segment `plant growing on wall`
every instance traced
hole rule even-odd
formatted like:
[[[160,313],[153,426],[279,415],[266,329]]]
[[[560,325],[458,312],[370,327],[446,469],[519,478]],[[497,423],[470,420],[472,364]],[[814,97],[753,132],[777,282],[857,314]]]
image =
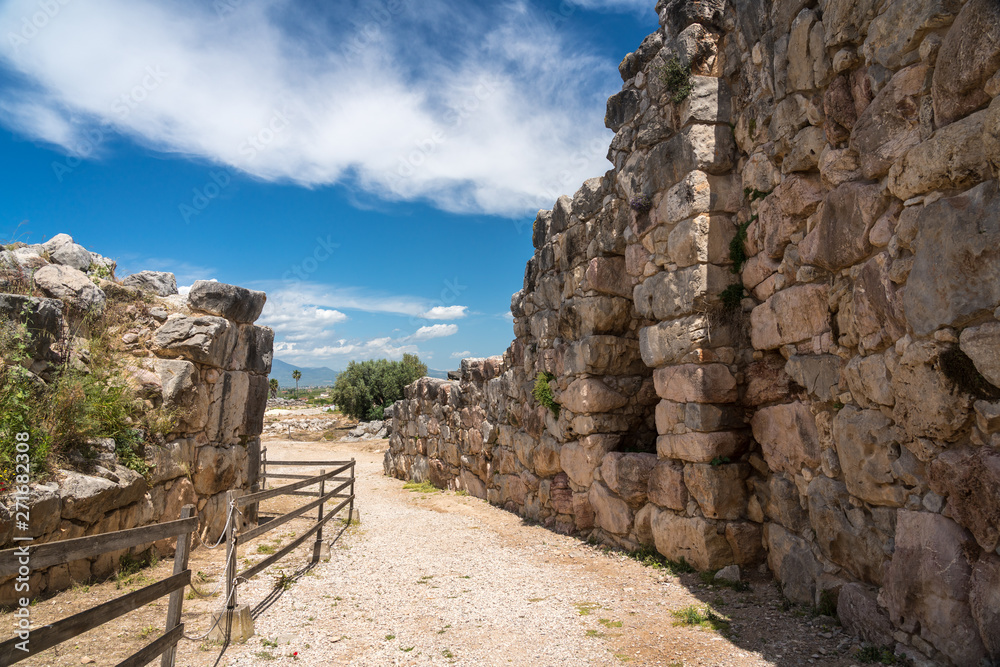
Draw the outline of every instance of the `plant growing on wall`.
[[[671,95],[671,99],[674,104],[678,104],[688,97],[692,90],[690,65],[686,66],[681,65],[679,58],[673,55],[664,65],[660,70],[660,76],[663,83],[667,90]]]
[[[556,379],[553,374],[546,372],[539,372],[536,377],[532,395],[538,403],[550,410],[557,418],[560,414],[561,406],[555,400],[551,384]]]

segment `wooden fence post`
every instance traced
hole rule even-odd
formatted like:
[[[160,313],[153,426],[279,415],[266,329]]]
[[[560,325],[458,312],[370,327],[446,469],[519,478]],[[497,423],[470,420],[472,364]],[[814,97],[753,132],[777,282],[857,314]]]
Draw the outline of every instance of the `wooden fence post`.
[[[267,453],[267,448],[263,447],[261,451],[261,458],[259,478],[261,491],[267,489],[266,483]]]
[[[322,525],[316,534],[312,559],[312,563],[318,563],[321,557],[322,539]],[[325,480],[319,481],[319,488],[318,495],[320,499],[325,495]],[[322,524],[324,508],[324,504],[320,502],[318,509],[318,514],[317,521]],[[324,475],[327,470],[320,470],[319,474]]]
[[[236,494],[234,490],[229,490],[226,495],[226,502],[228,517],[226,532],[226,541],[227,545],[226,556],[226,584],[225,588],[226,602],[226,608],[231,612],[236,606],[235,578],[236,572],[236,535],[237,509],[235,505]]]
[[[351,480],[350,495],[351,499],[349,504],[349,508],[347,525],[349,526],[353,522],[354,514],[354,505],[355,483],[356,475],[355,460],[352,456],[351,463]]]
[[[190,550],[191,532],[178,534],[174,560],[173,574],[178,575],[188,569],[188,563]],[[182,588],[170,594],[165,632],[168,633],[180,624],[185,589]],[[177,649],[176,644],[166,651],[161,657],[161,667],[174,667]],[[195,505],[187,505],[182,508],[180,519],[187,519],[194,515]]]

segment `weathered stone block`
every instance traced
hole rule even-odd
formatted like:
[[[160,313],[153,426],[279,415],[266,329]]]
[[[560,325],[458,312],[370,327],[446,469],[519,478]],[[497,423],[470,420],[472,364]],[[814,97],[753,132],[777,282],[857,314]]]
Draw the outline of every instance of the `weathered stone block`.
[[[762,539],[762,530],[760,526],[749,522],[730,522],[725,525],[725,536],[732,550],[735,563],[742,567],[749,567],[759,565],[766,557]]]
[[[861,165],[865,178],[879,178],[887,172],[894,162],[919,142],[919,97],[929,86],[929,67],[925,62],[898,71],[860,116],[851,134],[850,147],[861,157]]]
[[[670,272],[665,271],[648,278],[634,288],[633,293],[636,310],[643,317],[656,320],[668,320],[691,314],[703,308],[705,303],[717,301],[717,295],[739,279],[725,267],[708,264],[697,264]]]
[[[656,223],[671,225],[704,214],[714,213],[735,212],[739,207],[739,201],[732,178],[728,176],[714,176],[701,171],[693,171],[683,176],[681,181],[669,189],[653,213]]]
[[[854,507],[851,503],[846,484],[820,476],[811,480],[808,489],[810,527],[816,532],[816,541],[824,555],[835,563],[844,567],[855,577],[867,583],[878,585],[882,584],[882,570],[886,557],[881,539],[875,530],[871,518],[867,516],[863,509]]]
[[[647,366],[655,368],[677,362],[697,348],[728,344],[731,334],[724,328],[717,328],[710,324],[708,317],[703,315],[692,315],[640,329],[639,335],[640,351],[644,362]]]
[[[910,438],[932,438],[950,441],[960,436],[969,418],[971,400],[967,393],[955,391],[953,382],[944,375],[940,368],[940,355],[944,348],[931,342],[920,342],[909,345],[892,370],[892,390],[896,398],[893,413],[895,422],[904,427]]]
[[[685,517],[679,516],[668,510],[658,510],[652,518],[651,527],[657,551],[672,560],[684,559],[698,570],[716,570],[734,562],[732,549],[724,536],[719,534],[715,524],[699,517]]]
[[[625,268],[625,257],[595,257],[588,263],[586,271],[586,285],[589,289],[606,294],[627,298],[631,296],[634,282],[627,274]]]
[[[817,356],[794,356],[790,357],[785,367],[785,372],[797,383],[806,389],[808,393],[824,401],[830,401],[835,398],[840,379],[840,369],[842,362],[840,358],[834,355],[821,355]]]
[[[888,202],[882,195],[881,185],[850,182],[841,185],[827,195],[822,213],[816,225],[800,244],[799,249],[802,263],[816,265],[831,271],[835,271],[858,262],[869,254],[872,248],[869,239],[869,231],[884,211]]]
[[[867,60],[892,70],[898,69],[904,62],[906,55],[918,47],[927,32],[949,25],[953,20],[961,5],[957,0],[898,0],[886,5],[881,14],[872,20],[868,27],[867,36],[861,49]]]
[[[650,235],[658,264],[663,264],[669,261],[682,268],[701,263],[724,264],[730,263],[728,252],[730,243],[737,230],[729,215],[711,214],[701,214],[678,222],[672,229],[663,226],[655,228]]]
[[[852,495],[877,505],[902,507],[907,492],[902,487],[894,484],[892,465],[898,455],[899,448],[896,431],[891,428],[894,423],[878,410],[859,410],[849,406],[839,412],[833,422],[833,435],[848,490]]]
[[[650,476],[657,463],[657,455],[650,453],[633,453],[611,452],[604,456],[601,467],[601,477],[604,483],[633,509],[637,509],[646,503]]]
[[[683,465],[675,461],[664,460],[658,462],[651,472],[648,481],[648,497],[649,501],[661,507],[681,511],[685,510],[688,502],[688,492],[683,480],[684,470]]]
[[[991,383],[1000,387],[1000,323],[990,322],[982,325],[965,329],[962,333],[960,339],[961,350],[971,358],[977,370]]]
[[[595,524],[610,533],[621,535],[627,535],[631,529],[633,517],[632,512],[627,504],[613,493],[601,482],[596,482],[590,488],[588,499],[595,512]]]
[[[193,310],[219,316],[240,323],[253,323],[260,315],[266,301],[266,293],[223,283],[199,280],[195,282],[188,295],[188,303]]]
[[[684,482],[689,492],[695,499],[706,517],[714,519],[736,520],[745,514],[748,496],[745,481],[749,473],[748,465],[738,463],[717,465],[705,464],[689,464],[684,467]]]
[[[863,638],[867,643],[879,646],[893,645],[893,627],[886,612],[878,605],[876,593],[857,583],[848,583],[841,587],[837,603],[837,616],[846,630]]]
[[[32,276],[34,283],[46,296],[61,300],[79,313],[91,313],[102,314],[106,300],[106,295],[83,272],[68,266],[51,264],[40,267]]]
[[[969,603],[969,591],[972,568],[963,545],[971,540],[971,536],[955,522],[941,515],[900,510],[897,516],[895,551],[886,572],[885,583],[880,597],[886,605],[892,622],[905,632],[916,633],[957,664],[976,665],[986,654]]]
[[[577,413],[601,413],[613,411],[627,404],[628,399],[599,379],[593,378],[580,378],[571,383],[569,387],[558,396],[558,400],[564,408]]]
[[[970,0],[962,8],[942,43],[938,53],[933,78],[933,92],[935,122],[940,126],[946,125],[989,102],[989,96],[983,89],[984,84],[1000,67],[1000,7],[991,0]]]
[[[786,344],[799,342],[830,331],[830,322],[827,286],[810,284],[796,286],[779,292],[751,311],[751,337],[754,348],[763,350],[774,349]]]
[[[783,594],[792,601],[812,605],[816,603],[816,583],[823,572],[822,566],[810,548],[809,543],[776,524],[767,524],[766,537],[768,548],[768,566],[781,584]]]
[[[858,340],[867,351],[876,351],[892,344],[906,333],[902,294],[891,278],[892,261],[888,253],[883,252],[865,263],[855,283],[853,295],[853,317],[851,325]]]
[[[745,449],[749,435],[744,431],[720,431],[711,433],[692,432],[678,435],[662,435],[657,438],[657,453],[660,458],[669,459],[676,459],[696,463],[708,463],[717,458],[735,458]]]
[[[723,364],[684,364],[676,366],[669,366],[657,369],[654,373],[654,380],[657,393],[661,398],[682,403],[694,402],[701,403],[728,403],[736,401],[738,397],[738,387],[734,377],[727,366]]]
[[[989,181],[955,197],[942,199],[923,208],[916,222],[918,233],[914,242],[914,261],[903,299],[907,321],[918,335],[926,335],[943,326],[959,325],[985,311],[992,311],[1000,302],[1000,198],[996,182]]]
[[[929,482],[932,489],[941,496],[946,496],[953,519],[971,532],[982,548],[989,552],[995,551],[1000,542],[1000,453],[987,447],[974,449],[964,448],[945,451],[930,466]]]
[[[566,375],[584,374],[603,375],[623,374],[628,375],[639,374],[647,368],[642,361],[637,340],[612,336],[589,336],[569,344],[563,357],[563,369]]]
[[[806,404],[797,402],[763,408],[757,411],[751,421],[754,437],[761,445],[764,458],[772,470],[786,472],[792,475],[799,474],[803,466],[814,468],[818,467],[820,459],[820,444],[815,419]]]
[[[224,318],[210,316],[193,318],[184,316],[166,321],[154,334],[152,345],[154,352],[161,358],[182,358],[218,368],[229,368],[233,350],[236,346],[239,333],[237,328]]]
[[[622,298],[602,295],[587,297],[577,297],[564,302],[559,312],[558,325],[559,335],[570,340],[597,334],[623,334],[627,329],[632,302]],[[555,331],[548,333],[547,337],[554,337]]]
[[[601,464],[605,455],[616,447],[621,437],[604,435],[589,435],[580,440],[562,445],[559,452],[560,460],[560,466],[574,483],[581,487],[589,487],[593,482],[593,473]]]
[[[984,110],[957,121],[938,130],[928,139],[912,148],[890,168],[888,186],[890,191],[898,198],[902,200],[936,190],[956,190],[973,186],[991,177],[991,171],[984,148],[983,133],[988,111]]]
[[[781,475],[771,475],[766,484],[756,483],[756,489],[759,495],[763,496],[762,509],[771,520],[775,521],[794,533],[798,533],[808,526],[808,516],[801,506],[799,493],[796,485]]]
[[[982,554],[975,565],[971,576],[969,597],[970,606],[988,655],[995,660],[1000,657],[1000,558],[992,554]]]

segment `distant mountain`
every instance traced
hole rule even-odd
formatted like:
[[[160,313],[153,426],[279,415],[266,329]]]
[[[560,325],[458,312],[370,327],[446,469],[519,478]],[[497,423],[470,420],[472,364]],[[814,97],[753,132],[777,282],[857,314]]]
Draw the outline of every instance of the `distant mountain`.
[[[340,372],[324,367],[305,367],[293,365],[275,358],[272,363],[272,370],[269,377],[278,379],[281,388],[295,388],[295,382],[292,376],[292,372],[297,369],[301,372],[302,376],[298,383],[299,387],[313,387],[332,386]]]
[[[441,379],[448,379],[448,371],[442,370],[432,369],[428,369],[426,376]]]

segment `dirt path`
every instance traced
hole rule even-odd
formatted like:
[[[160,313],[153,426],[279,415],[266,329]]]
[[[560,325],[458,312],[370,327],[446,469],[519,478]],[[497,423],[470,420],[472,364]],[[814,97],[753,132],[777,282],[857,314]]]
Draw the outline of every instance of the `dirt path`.
[[[257,608],[270,601],[256,620],[256,635],[245,644],[231,646],[219,664],[234,666],[286,664],[319,665],[654,665],[671,666],[820,664],[841,667],[854,664],[846,655],[850,644],[836,627],[800,609],[786,609],[774,585],[762,578],[743,592],[703,585],[697,574],[672,576],[620,555],[525,523],[518,517],[470,496],[404,491],[402,482],[382,476],[382,442],[346,443],[268,441],[269,460],[321,460],[357,458],[359,525],[348,529],[332,550],[331,557],[284,589],[275,585],[282,574],[291,574],[310,560],[311,546],[301,549],[239,589],[240,601]],[[166,599],[23,664],[33,665],[113,665],[159,634],[165,615]],[[121,581],[69,591],[34,605],[35,626],[122,594]],[[698,627],[675,626],[672,612],[692,606],[710,606],[731,621],[727,635]],[[294,521],[240,549],[241,570],[309,525]],[[218,598],[185,600],[187,635],[201,635],[208,629],[210,612],[222,603]],[[196,667],[214,664],[219,648],[203,642],[183,641],[177,665]],[[192,570],[207,575],[203,588],[214,589],[225,554],[197,549],[192,558]],[[142,573],[152,581],[169,575],[170,560]],[[284,512],[308,500],[294,497],[268,508]],[[0,615],[0,625],[11,628],[10,615]],[[125,588],[144,585],[141,580],[123,584]]]

